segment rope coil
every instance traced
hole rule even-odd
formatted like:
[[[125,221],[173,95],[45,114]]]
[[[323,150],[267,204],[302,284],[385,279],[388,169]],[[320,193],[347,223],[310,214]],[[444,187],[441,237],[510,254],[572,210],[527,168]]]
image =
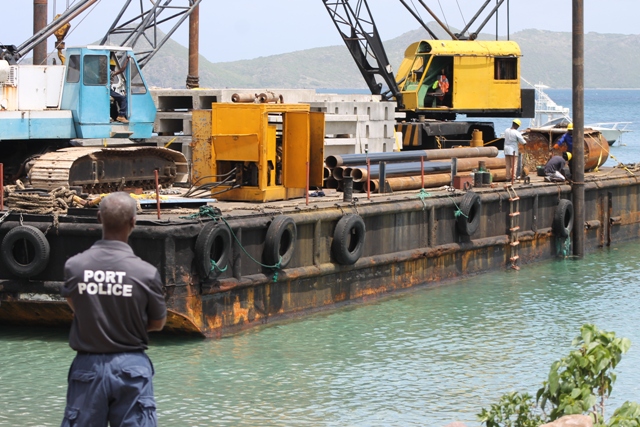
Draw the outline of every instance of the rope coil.
[[[22,191],[24,187],[19,184],[15,186],[7,187],[7,195],[5,201],[7,208],[15,212],[37,214],[66,214],[69,208],[74,205],[74,196],[77,196],[76,192],[65,187],[59,187],[47,193],[41,192],[30,192]]]

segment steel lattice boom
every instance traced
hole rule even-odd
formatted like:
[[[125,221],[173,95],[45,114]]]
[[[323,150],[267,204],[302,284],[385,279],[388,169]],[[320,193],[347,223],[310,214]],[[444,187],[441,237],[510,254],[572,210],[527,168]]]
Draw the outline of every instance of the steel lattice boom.
[[[111,27],[101,41],[101,45],[109,43],[133,48],[140,68],[144,67],[148,62],[199,4],[202,0],[175,0],[172,5],[172,0],[149,2],[138,0],[138,12],[133,18],[123,19],[129,8],[135,9],[135,3],[131,0],[127,0]],[[172,21],[174,25],[166,34],[159,34],[158,26]]]
[[[325,6],[342,37],[372,93],[382,95],[383,99],[387,100],[395,97],[396,101],[401,104],[401,95],[380,37],[366,0],[323,0]],[[383,85],[376,80],[376,76],[380,77],[388,87],[388,91],[383,93],[382,89]]]

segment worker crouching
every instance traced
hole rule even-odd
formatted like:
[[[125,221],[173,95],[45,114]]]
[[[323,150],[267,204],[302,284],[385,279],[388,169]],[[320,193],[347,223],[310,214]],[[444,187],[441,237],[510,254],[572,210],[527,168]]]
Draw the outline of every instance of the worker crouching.
[[[572,158],[572,154],[569,152],[565,152],[560,156],[553,156],[546,164],[544,168],[545,177],[545,181],[550,182],[564,182],[569,176],[569,170],[567,164]]]

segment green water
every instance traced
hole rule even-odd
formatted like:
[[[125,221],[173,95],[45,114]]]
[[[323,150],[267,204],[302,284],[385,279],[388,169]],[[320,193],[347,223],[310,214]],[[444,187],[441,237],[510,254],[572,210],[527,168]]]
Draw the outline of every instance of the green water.
[[[639,281],[637,277],[640,243],[624,245],[590,254],[580,261],[556,261],[524,266],[520,272],[508,271],[482,275],[433,289],[418,289],[364,305],[353,306],[255,330],[223,340],[201,340],[154,336],[149,353],[156,367],[156,391],[160,426],[442,426],[456,420],[476,427],[475,415],[506,391],[519,390],[534,394],[546,375],[551,362],[566,354],[582,323],[589,322],[632,339],[632,350],[623,358],[609,408],[618,407],[624,400],[640,400]],[[38,426],[59,425],[63,411],[67,370],[74,354],[67,345],[65,330],[3,328],[0,332],[0,426]]]

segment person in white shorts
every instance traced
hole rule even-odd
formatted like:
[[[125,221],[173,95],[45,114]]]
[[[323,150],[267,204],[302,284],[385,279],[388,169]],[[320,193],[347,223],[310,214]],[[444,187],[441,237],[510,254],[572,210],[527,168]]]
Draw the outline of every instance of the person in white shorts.
[[[525,145],[527,143],[518,129],[522,122],[518,119],[514,119],[511,127],[506,129],[504,133],[504,150],[506,165],[506,173],[507,181],[513,183],[515,181],[516,175],[518,151],[518,143]]]

